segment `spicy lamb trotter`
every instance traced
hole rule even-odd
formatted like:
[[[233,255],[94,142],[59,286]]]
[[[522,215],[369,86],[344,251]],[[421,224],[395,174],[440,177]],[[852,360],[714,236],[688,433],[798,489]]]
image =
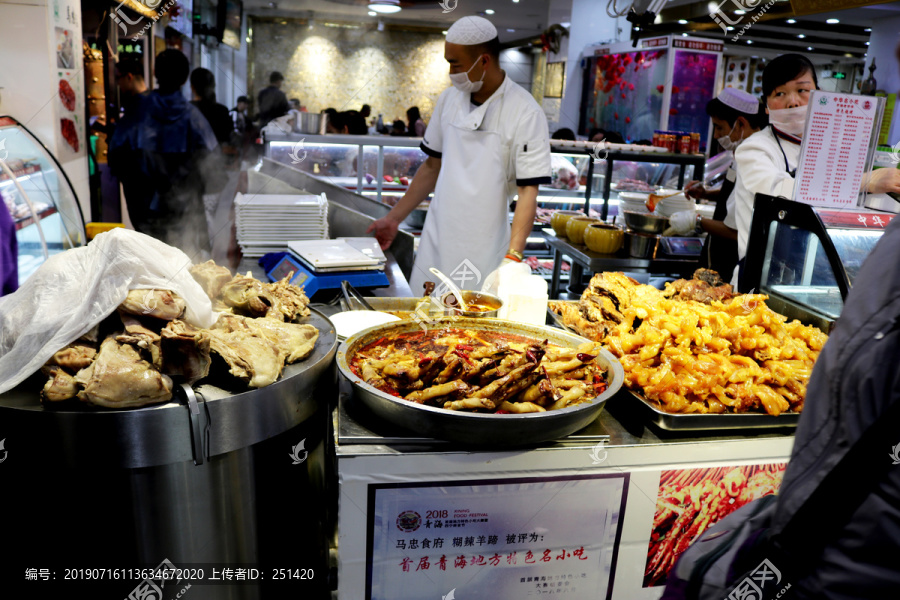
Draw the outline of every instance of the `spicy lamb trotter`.
[[[408,401],[456,410],[508,414],[536,413],[560,409],[591,401],[607,389],[606,373],[594,360],[599,349],[596,344],[586,343],[576,348],[562,348],[545,340],[540,341],[517,335],[493,331],[448,328],[434,331],[399,334],[383,337],[359,349],[350,360],[350,369],[370,386]]]

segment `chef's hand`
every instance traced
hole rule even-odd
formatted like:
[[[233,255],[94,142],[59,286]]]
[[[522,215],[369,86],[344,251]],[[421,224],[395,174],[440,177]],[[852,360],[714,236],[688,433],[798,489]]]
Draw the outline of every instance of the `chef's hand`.
[[[370,233],[374,231],[376,240],[378,241],[382,250],[387,250],[391,245],[397,234],[399,226],[399,222],[387,216],[374,221],[368,228],[365,233]]]
[[[696,225],[696,212],[691,210],[677,212],[671,215],[669,219],[669,227],[663,233],[664,236],[686,236],[694,233]]]
[[[900,193],[900,169],[894,168],[881,168],[868,173],[867,191],[872,194],[879,193]]]
[[[685,184],[683,189],[686,197],[690,199],[701,199],[706,197],[707,192],[701,182],[696,180],[692,180]]]

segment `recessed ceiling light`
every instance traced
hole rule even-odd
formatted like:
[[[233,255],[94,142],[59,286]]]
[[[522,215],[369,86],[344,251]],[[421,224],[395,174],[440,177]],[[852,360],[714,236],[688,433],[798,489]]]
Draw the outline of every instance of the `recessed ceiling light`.
[[[448,30],[444,30],[440,33],[442,33],[442,35],[446,36],[448,32],[446,31]]]
[[[815,49],[812,47],[807,47],[808,52],[809,51],[813,51]]]
[[[368,11],[368,16],[375,16],[378,14],[373,11]]]
[[[747,40],[746,44],[747,42],[748,46],[749,44],[753,44],[753,41],[751,40]]]
[[[515,32],[515,29],[508,29],[510,28],[506,29],[507,32]]]
[[[730,31],[734,30],[734,27],[730,26],[729,27],[728,25],[727,30]]]
[[[688,37],[688,33],[682,33],[682,35],[681,33],[682,37]]]
[[[735,9],[734,14],[738,15],[742,15],[746,14],[746,11],[742,10],[736,10]]]
[[[844,56],[848,58],[853,58],[853,54],[849,53],[845,53]]]
[[[864,31],[866,32],[870,32],[872,31],[871,28],[865,28]]]
[[[492,15],[496,13],[495,12],[493,9],[487,9],[483,12],[488,15]]]
[[[514,4],[515,3],[517,3],[520,1],[518,0],[512,0]]]
[[[826,20],[827,25],[828,24],[836,24],[840,23],[840,20],[836,18],[830,18]]]
[[[401,8],[398,0],[375,0],[369,3],[368,8],[371,11],[384,14],[389,14],[399,12]]]
[[[869,46],[870,42],[866,41],[865,44],[867,46]]]
[[[806,37],[805,34],[799,34],[797,37],[801,39],[804,39]]]
[[[790,19],[786,20],[786,23],[791,24],[795,24],[796,22],[796,20],[794,19]]]
[[[685,25],[689,22],[688,21],[684,19],[677,20],[678,24]]]

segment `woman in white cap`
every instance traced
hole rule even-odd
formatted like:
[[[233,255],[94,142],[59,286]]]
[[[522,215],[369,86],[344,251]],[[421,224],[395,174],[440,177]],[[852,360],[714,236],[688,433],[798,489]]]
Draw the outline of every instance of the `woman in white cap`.
[[[499,41],[495,27],[485,18],[470,16],[456,21],[447,31],[444,57],[450,65],[451,87],[440,94],[420,148],[429,156],[416,173],[407,192],[386,216],[378,220],[370,227],[383,248],[387,248],[395,237],[399,224],[434,190],[434,195],[423,230],[410,282],[413,293],[419,294],[427,280],[434,280],[428,269],[435,266],[466,289],[479,289],[487,277],[504,262],[521,262],[526,240],[533,227],[539,185],[551,182],[549,134],[545,115],[530,93],[512,81],[499,66]],[[510,200],[517,191],[518,199],[511,228],[508,219]]]
[[[691,198],[705,198],[717,202],[712,219],[703,217],[695,211],[684,211],[672,214],[666,235],[686,235],[705,232],[709,234],[705,241],[701,258],[701,266],[715,270],[726,280],[730,279],[738,261],[736,220],[735,215],[735,196],[736,170],[733,162],[726,173],[724,181],[719,189],[710,190],[696,183],[685,186],[685,195]],[[713,123],[713,134],[724,151],[735,151],[743,141],[767,125],[765,109],[756,97],[747,92],[733,88],[725,88],[718,96],[707,103],[706,110]]]

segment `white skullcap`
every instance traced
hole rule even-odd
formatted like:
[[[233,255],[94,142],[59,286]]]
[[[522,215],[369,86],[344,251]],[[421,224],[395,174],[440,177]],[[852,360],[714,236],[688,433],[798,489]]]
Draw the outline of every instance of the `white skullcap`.
[[[450,43],[462,45],[475,45],[485,43],[497,37],[498,33],[494,25],[486,19],[478,16],[467,16],[458,20],[448,29],[445,41]]]
[[[744,114],[756,115],[759,111],[759,101],[756,97],[749,93],[735,88],[726,88],[718,95],[717,99],[724,104]]]

